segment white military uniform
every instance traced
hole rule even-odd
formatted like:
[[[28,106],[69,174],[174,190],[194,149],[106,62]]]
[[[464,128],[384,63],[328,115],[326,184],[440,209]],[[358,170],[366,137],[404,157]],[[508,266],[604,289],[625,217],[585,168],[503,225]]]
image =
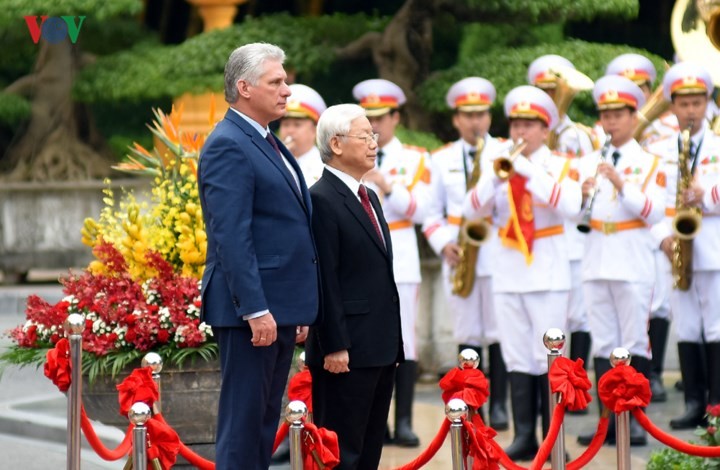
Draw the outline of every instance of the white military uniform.
[[[469,152],[475,148],[460,139],[443,147],[432,154],[432,169],[431,192],[433,202],[423,225],[423,231],[432,249],[439,255],[448,243],[457,242],[462,218],[462,208],[466,193],[466,174],[469,179],[473,166],[473,159]],[[454,337],[457,343],[462,344],[482,346],[500,342],[493,306],[491,267],[495,258],[495,246],[497,242],[495,231],[491,229],[487,242],[480,247],[476,264],[474,268],[476,276],[472,291],[466,298],[452,294],[452,274],[453,270],[447,262],[443,260],[442,267],[443,286],[449,306],[455,315]],[[508,147],[509,143],[500,141],[487,135],[480,157],[481,175],[493,172],[491,159]]]
[[[381,149],[384,155],[380,163],[379,169],[392,186],[392,191],[389,197],[382,197],[382,192],[373,185],[369,185],[381,196],[384,216],[389,226],[393,248],[393,268],[400,299],[401,320],[405,357],[409,360],[417,360],[417,354],[415,340],[415,320],[417,315],[421,275],[417,236],[414,228],[414,224],[421,224],[425,218],[430,202],[430,176],[431,170],[430,161],[425,149],[404,145],[395,137]]]
[[[567,176],[570,166],[570,159],[552,153],[544,145],[528,158],[535,167],[535,172],[525,185],[532,195],[535,235],[531,264],[527,264],[525,256],[519,251],[497,243],[495,262],[493,268],[493,287],[496,311],[501,313],[497,318],[504,358],[509,371],[537,375],[547,374],[547,352],[541,340],[547,329],[554,327],[564,329],[567,321],[567,306],[569,291],[571,285],[566,238],[564,234],[564,218],[574,216],[580,207],[580,185]],[[499,226],[504,227],[510,218],[510,206],[508,196],[509,184],[498,180],[493,172],[485,172],[476,188],[467,195],[463,209],[464,215],[469,218],[486,217],[496,213]]]
[[[297,163],[299,165],[308,188],[314,184],[322,175],[324,165],[321,159],[320,153],[317,147],[313,146],[308,152],[296,158]]]
[[[648,226],[660,220],[663,215],[664,195],[656,183],[659,166],[659,160],[643,151],[639,144],[633,139],[618,149],[610,146],[607,158],[617,150],[621,156],[616,164],[616,170],[624,181],[623,193],[619,195],[608,179],[600,178],[592,212],[591,231],[587,236],[582,267],[582,277],[587,309],[593,337],[593,357],[607,358],[615,347],[621,346],[629,350],[633,356],[649,357],[647,326],[652,299],[655,276],[654,244]],[[580,167],[581,179],[585,179],[594,175],[601,158],[599,150],[582,160]]]
[[[679,342],[702,343],[703,339],[708,342],[720,342],[720,316],[717,311],[720,306],[720,236],[720,195],[718,188],[720,181],[720,138],[709,130],[708,125],[704,122],[703,129],[691,138],[694,148],[698,148],[695,177],[705,191],[702,206],[703,215],[701,228],[693,242],[693,280],[689,291],[670,290],[671,309],[678,314],[674,317]],[[679,133],[649,146],[649,151],[662,158],[667,178],[666,215],[665,220],[655,226],[653,232],[657,245],[673,233],[671,224],[675,211],[678,168]]]
[[[584,305],[580,273],[581,256],[584,250],[584,238],[571,221],[565,221],[565,235],[567,239],[572,283],[568,304],[568,328],[571,333],[580,332],[589,332],[589,326]],[[557,135],[555,151],[561,152],[571,157],[580,157],[592,153],[596,146],[591,135],[591,130],[572,121],[566,113],[552,132]],[[545,55],[534,60],[528,68],[528,83],[543,89],[556,87],[557,77],[550,71],[562,68],[576,69],[570,61],[563,57],[555,55]]]

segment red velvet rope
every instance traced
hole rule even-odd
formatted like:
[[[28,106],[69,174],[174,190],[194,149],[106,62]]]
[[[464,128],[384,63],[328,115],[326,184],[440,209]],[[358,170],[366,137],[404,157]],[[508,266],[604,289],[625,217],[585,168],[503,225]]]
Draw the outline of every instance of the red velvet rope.
[[[145,424],[147,435],[147,459],[149,463],[155,460],[159,461],[161,468],[166,469],[170,469],[175,465],[180,448],[180,439],[178,435],[174,430],[164,419],[160,413],[158,413],[147,420]]]
[[[472,470],[494,470],[499,469],[499,464],[500,456],[496,449],[492,444],[494,438],[497,434],[493,429],[485,425],[479,417],[479,415],[475,415],[472,420],[463,419],[463,423],[467,437],[467,445],[464,446],[463,453],[466,458],[468,454],[473,458]]]
[[[667,446],[679,451],[683,453],[699,457],[710,458],[720,458],[720,446],[701,446],[688,443],[666,433],[654,424],[641,409],[637,408],[631,411],[640,425],[650,433],[653,437]]]
[[[305,369],[295,374],[289,381],[288,386],[288,397],[289,401],[299,400],[306,404],[309,413],[313,413],[312,400],[312,378],[309,369]]]
[[[579,470],[590,462],[597,454],[604,443],[609,424],[609,421],[608,417],[601,417],[598,423],[598,427],[594,436],[590,444],[584,452],[576,459],[568,463],[565,470]]]
[[[192,465],[202,470],[215,470],[215,463],[205,459],[193,451],[180,441],[180,445],[179,454],[184,458]],[[167,424],[162,414],[157,414],[157,419],[161,422]]]
[[[402,466],[393,470],[415,470],[419,469],[429,462],[431,458],[435,455],[442,446],[449,431],[451,424],[449,420],[445,419],[442,424],[438,432],[433,440],[425,450],[416,458],[410,462]]]
[[[304,465],[304,470],[319,470],[323,468],[333,469],[340,463],[340,453],[337,434],[325,428],[319,428],[311,422],[305,422],[304,426],[302,442],[302,449]]]
[[[465,369],[453,368],[441,379],[438,385],[443,390],[442,397],[443,402],[447,403],[450,399],[457,398],[461,399],[466,403],[469,408],[476,409],[480,408],[487,400],[489,396],[489,385],[487,380],[482,371],[473,368]]]
[[[289,430],[289,424],[287,421],[283,421],[276,433],[275,440],[273,446],[273,452],[274,454],[282,441],[288,436]]]
[[[561,405],[555,406],[555,408],[547,434],[537,453],[535,458],[530,466],[530,470],[540,470],[548,458],[557,439],[561,426],[562,426],[565,412],[565,407]]]
[[[498,453],[500,457],[499,462],[501,466],[508,470],[528,470],[527,468],[522,466],[518,465],[510,459],[500,445],[493,441],[492,443]]]
[[[104,446],[96,434],[92,425],[86,414],[84,407],[81,407],[81,428],[88,442],[98,456],[107,461],[115,461],[123,458],[130,453],[132,446],[132,425],[129,426],[122,441],[117,448],[111,450]]]

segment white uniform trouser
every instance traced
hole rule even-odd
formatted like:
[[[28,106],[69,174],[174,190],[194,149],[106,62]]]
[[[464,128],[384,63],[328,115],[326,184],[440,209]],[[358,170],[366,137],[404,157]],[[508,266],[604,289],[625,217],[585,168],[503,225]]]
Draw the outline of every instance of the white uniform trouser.
[[[569,295],[568,306],[568,322],[567,326],[570,333],[581,332],[589,332],[590,328],[587,317],[587,313],[585,303],[583,297],[581,260],[570,260],[571,288]]]
[[[672,320],[670,305],[670,290],[673,283],[670,263],[666,256],[662,250],[654,250],[655,266],[655,273],[656,273],[650,317],[651,319],[658,318]]]
[[[547,351],[543,342],[544,335],[549,328],[557,328],[566,331],[567,315],[568,291],[545,291],[525,293],[495,293],[494,302],[501,343],[503,357],[509,372],[518,372],[533,375],[541,375],[548,372]]]
[[[473,288],[468,297],[464,298],[452,294],[451,269],[445,261],[442,266],[443,284],[448,306],[455,316],[454,338],[457,343],[475,346],[485,346],[499,342],[498,330],[494,312],[492,285],[492,281],[490,276],[475,277]]]
[[[588,317],[592,333],[592,353],[593,357],[608,359],[613,349],[617,347],[626,348],[632,356],[650,358],[648,331],[648,324],[653,292],[653,281],[640,283],[636,282],[596,280],[583,282],[584,294],[588,311]]]
[[[703,337],[706,342],[720,342],[720,271],[695,271],[693,275],[692,283],[688,291],[673,289],[670,294],[671,309],[675,313],[674,320],[679,342],[691,342],[698,343],[703,342]]]
[[[413,361],[417,359],[416,340],[415,326],[417,317],[419,289],[420,284],[416,283],[397,283],[397,287],[399,298],[401,322],[401,327],[403,342],[403,348],[405,359]]]

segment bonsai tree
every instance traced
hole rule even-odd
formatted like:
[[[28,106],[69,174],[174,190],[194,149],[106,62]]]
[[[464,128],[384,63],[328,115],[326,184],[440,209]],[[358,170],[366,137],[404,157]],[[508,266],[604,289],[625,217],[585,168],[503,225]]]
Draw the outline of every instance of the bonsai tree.
[[[93,60],[93,56],[83,50],[82,45],[92,44],[99,50],[110,41],[102,41],[98,34],[111,34],[119,29],[110,25],[109,20],[120,17],[120,25],[128,25],[121,17],[139,12],[142,7],[142,0],[120,0],[109,2],[93,2],[85,0],[9,0],[0,11],[0,24],[18,47],[6,48],[10,56],[19,55],[17,51],[23,51],[25,57],[35,57],[30,73],[17,77],[2,90],[4,95],[14,95],[13,99],[2,99],[0,106],[0,120],[7,125],[17,125],[18,119],[27,119],[24,129],[13,140],[0,164],[0,168],[9,180],[73,180],[104,176],[110,171],[103,138],[97,131],[87,106],[75,104],[72,95],[73,84],[77,74],[82,67]],[[94,35],[94,41],[87,41],[85,37]],[[138,33],[124,36],[138,37]],[[66,23],[61,16],[68,18]],[[45,24],[44,16],[49,18]]]

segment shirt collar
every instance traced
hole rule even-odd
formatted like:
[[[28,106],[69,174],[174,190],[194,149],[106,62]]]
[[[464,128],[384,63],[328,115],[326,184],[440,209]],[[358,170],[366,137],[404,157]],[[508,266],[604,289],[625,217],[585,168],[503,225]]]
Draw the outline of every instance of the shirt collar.
[[[242,118],[248,122],[254,129],[258,131],[263,138],[266,138],[269,132],[269,128],[264,128],[258,123],[250,117],[234,108],[230,107],[230,109],[236,113]]]
[[[357,196],[360,185],[360,182],[351,176],[335,168],[325,164],[325,168],[330,172],[336,176],[350,189],[353,194]]]

